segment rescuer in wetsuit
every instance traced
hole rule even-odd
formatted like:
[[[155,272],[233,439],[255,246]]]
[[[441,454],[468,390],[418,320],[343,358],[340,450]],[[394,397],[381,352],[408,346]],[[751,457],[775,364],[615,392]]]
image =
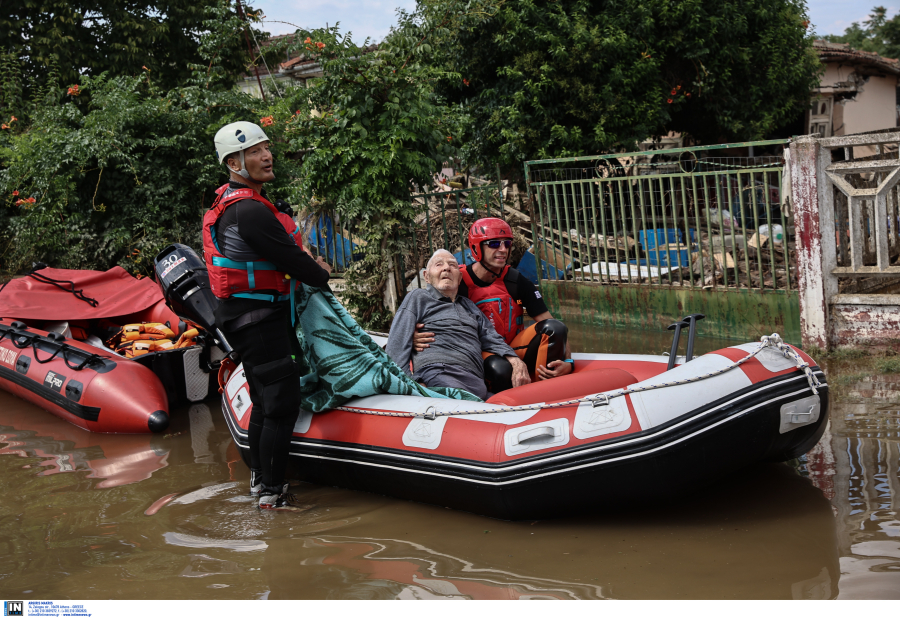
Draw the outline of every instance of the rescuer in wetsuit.
[[[259,126],[248,122],[237,122],[222,127],[214,137],[218,161],[225,164],[230,173],[230,181],[217,190],[218,196],[203,220],[204,252],[212,290],[221,301],[215,313],[217,325],[240,356],[248,383],[250,398],[253,404],[248,433],[251,465],[251,494],[260,496],[259,509],[272,509],[290,506],[291,499],[284,478],[293,428],[300,411],[300,373],[293,356],[301,353],[293,328],[293,289],[299,282],[318,287],[327,285],[331,268],[320,258],[314,259],[302,247],[297,224],[289,214],[289,208],[280,201],[281,209],[266,199],[263,184],[275,178],[268,138]]]
[[[504,220],[496,218],[483,218],[472,224],[467,240],[476,263],[460,266],[463,276],[458,293],[472,300],[491,321],[498,332],[524,362],[535,380],[546,379],[567,375],[573,371],[573,362],[569,355],[567,340],[567,327],[560,321],[553,318],[535,286],[517,270],[506,264],[513,237],[511,228]],[[484,354],[484,377],[495,393],[512,387],[512,367],[503,356]],[[434,339],[433,333],[417,332],[414,341],[416,351],[424,350]],[[523,308],[536,323],[525,329],[523,322]],[[416,328],[425,328],[420,323]]]

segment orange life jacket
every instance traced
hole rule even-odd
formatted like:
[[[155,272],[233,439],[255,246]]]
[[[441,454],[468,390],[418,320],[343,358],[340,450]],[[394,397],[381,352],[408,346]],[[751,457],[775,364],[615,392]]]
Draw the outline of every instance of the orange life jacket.
[[[507,344],[511,343],[518,333],[523,330],[524,312],[522,308],[511,295],[505,281],[510,270],[510,266],[505,266],[501,274],[491,285],[483,287],[477,285],[471,277],[465,265],[460,265],[460,269],[468,290],[468,296],[491,321],[496,331],[503,337]],[[517,274],[517,271],[513,270],[513,274]]]
[[[289,215],[279,212],[273,204],[254,190],[249,188],[227,191],[227,184],[216,190],[218,197],[204,216],[202,232],[205,260],[208,270],[211,289],[216,297],[223,299],[234,296],[264,300],[275,302],[289,299],[294,284],[287,273],[279,271],[274,263],[262,259],[244,262],[235,261],[225,257],[220,251],[216,238],[215,225],[227,207],[241,200],[250,199],[261,203],[273,213],[297,245],[302,248],[302,242],[299,236],[300,228]],[[259,290],[274,290],[278,295],[258,293]]]

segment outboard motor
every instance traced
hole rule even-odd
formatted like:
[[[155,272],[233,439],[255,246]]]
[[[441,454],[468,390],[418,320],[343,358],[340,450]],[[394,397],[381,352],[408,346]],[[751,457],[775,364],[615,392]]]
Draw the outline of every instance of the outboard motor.
[[[218,346],[227,353],[231,353],[232,349],[216,326],[214,314],[218,301],[210,287],[207,267],[202,259],[189,246],[175,243],[168,246],[156,256],[154,263],[157,282],[161,289],[166,303],[176,314],[197,324],[214,335]]]

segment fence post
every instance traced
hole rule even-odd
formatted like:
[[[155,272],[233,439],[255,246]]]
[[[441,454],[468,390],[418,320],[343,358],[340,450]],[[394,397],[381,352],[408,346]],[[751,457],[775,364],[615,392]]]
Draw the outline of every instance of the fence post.
[[[824,171],[831,161],[831,151],[822,147],[815,136],[800,136],[790,146],[789,162],[791,179],[791,201],[796,229],[799,302],[802,345],[806,348],[817,347],[825,350],[829,349],[830,341],[828,334],[829,306],[832,299],[838,292],[837,279],[833,272],[836,265],[836,246],[834,216],[833,191]]]

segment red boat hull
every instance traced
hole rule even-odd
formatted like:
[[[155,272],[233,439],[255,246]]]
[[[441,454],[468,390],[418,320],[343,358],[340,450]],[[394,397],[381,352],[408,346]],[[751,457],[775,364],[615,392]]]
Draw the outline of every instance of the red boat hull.
[[[164,431],[169,425],[168,403],[165,389],[157,376],[148,368],[85,343],[0,319],[0,387],[38,406],[71,423],[92,432],[113,433],[147,433]]]

